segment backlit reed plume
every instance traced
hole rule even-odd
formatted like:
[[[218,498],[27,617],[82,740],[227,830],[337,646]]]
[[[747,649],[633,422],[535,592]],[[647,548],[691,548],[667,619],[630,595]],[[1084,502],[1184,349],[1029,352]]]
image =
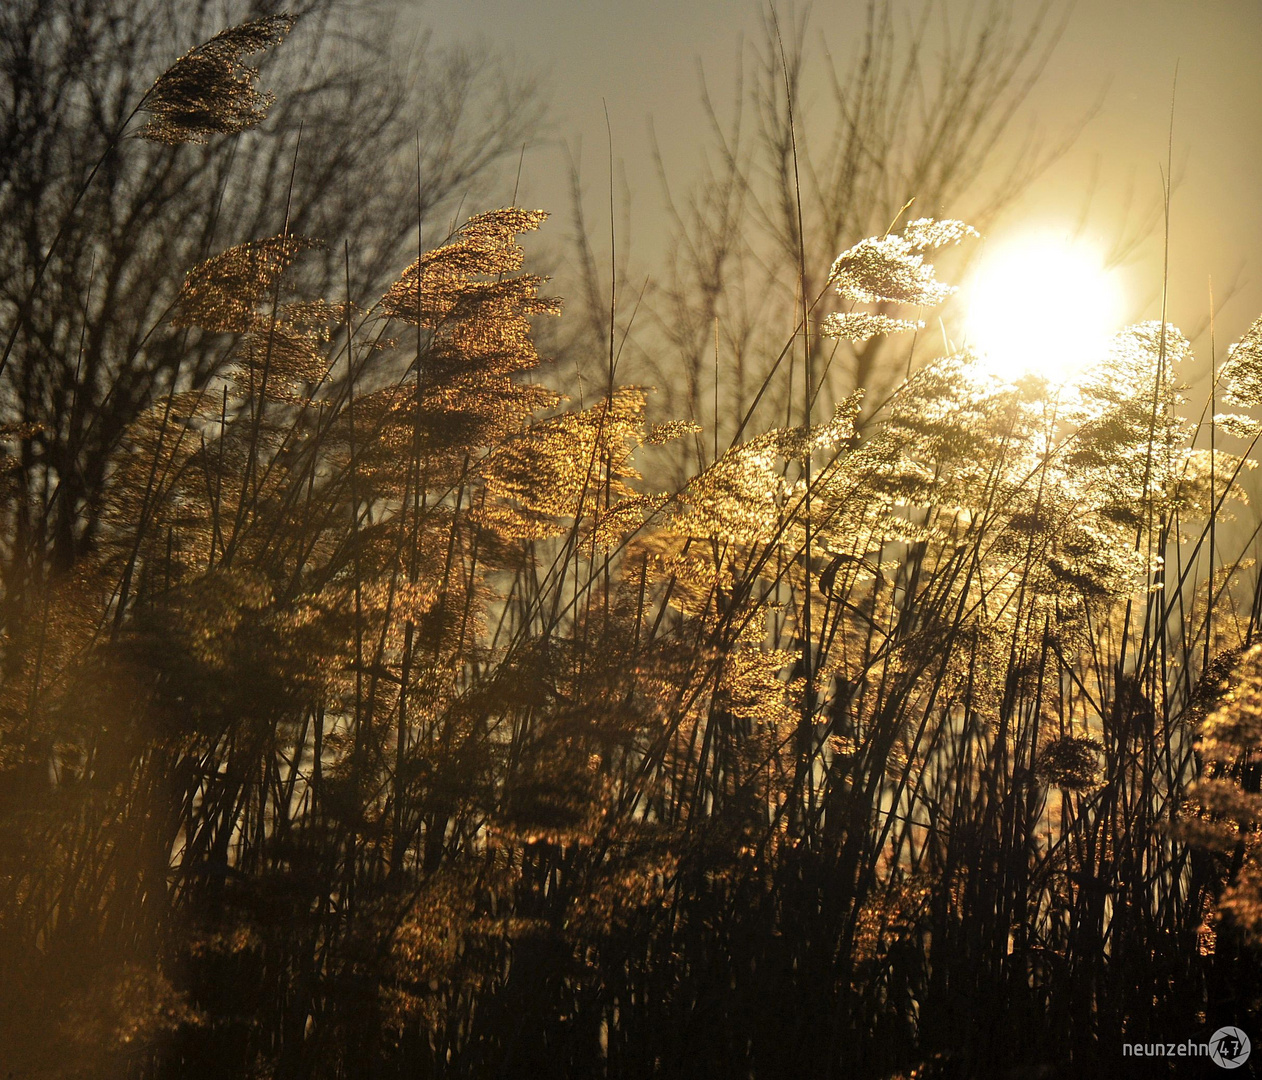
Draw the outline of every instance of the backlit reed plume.
[[[1001,380],[965,351],[923,361],[860,427],[862,392],[834,400],[831,419],[742,434],[671,485],[642,450],[702,434],[693,419],[650,423],[650,391],[610,380],[598,398],[573,401],[543,378],[537,324],[561,313],[519,242],[547,216],[515,206],[472,216],[373,297],[346,295],[307,295],[300,270],[315,244],[287,235],[229,246],[185,275],[170,321],[224,337],[226,362],[203,383],[177,386],[136,420],[103,470],[111,480],[92,549],[27,605],[34,614],[0,641],[0,1045],[16,1073],[69,1077],[483,1077],[1106,1075],[1120,1044],[1223,1019],[1243,1023],[1261,912],[1257,593],[1211,532],[1241,498],[1246,455],[1200,449],[1182,397],[1193,348],[1172,326],[1149,322],[1120,331],[1106,360],[1064,398],[1037,379]],[[823,334],[858,341],[918,330],[953,289],[938,278],[933,253],[976,234],[961,222],[918,219],[838,255],[828,278],[848,309],[818,320]],[[266,105],[241,57],[279,41],[292,21],[281,15],[229,31],[177,62],[149,94],[150,138],[185,142],[256,123]],[[1262,352],[1255,327],[1222,367],[1222,397],[1243,411],[1262,404]],[[1253,439],[1258,424],[1244,414],[1212,421]]]
[[[184,55],[155,80],[141,106],[151,116],[137,134],[143,138],[166,143],[205,143],[212,134],[233,134],[255,126],[265,118],[275,95],[257,90],[258,70],[243,63],[243,58],[280,44],[296,22],[293,16],[280,14],[267,16],[226,29]]]

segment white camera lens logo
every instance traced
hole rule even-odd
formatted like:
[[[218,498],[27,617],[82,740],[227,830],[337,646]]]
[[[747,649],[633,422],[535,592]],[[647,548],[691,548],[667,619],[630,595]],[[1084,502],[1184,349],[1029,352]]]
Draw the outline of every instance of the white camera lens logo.
[[[1209,1041],[1211,1061],[1222,1068],[1233,1069],[1242,1066],[1249,1059],[1251,1047],[1249,1038],[1241,1029],[1231,1026],[1226,1026],[1215,1031]]]

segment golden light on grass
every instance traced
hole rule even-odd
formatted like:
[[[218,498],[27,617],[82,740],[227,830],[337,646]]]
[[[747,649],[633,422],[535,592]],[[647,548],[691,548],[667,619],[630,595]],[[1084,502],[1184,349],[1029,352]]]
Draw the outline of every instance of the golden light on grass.
[[[1022,236],[992,247],[985,254],[967,290],[967,343],[983,355],[983,362],[998,375],[1013,378],[1032,373],[1056,383],[1066,382],[1104,357],[1123,316],[1122,293],[1115,275],[1106,269],[1102,254],[1087,244],[1045,233]]]

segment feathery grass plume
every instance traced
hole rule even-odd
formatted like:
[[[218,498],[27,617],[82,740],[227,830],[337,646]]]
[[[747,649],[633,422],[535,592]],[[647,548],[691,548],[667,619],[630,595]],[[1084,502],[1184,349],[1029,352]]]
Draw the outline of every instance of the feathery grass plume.
[[[768,540],[777,534],[787,485],[778,468],[780,457],[777,437],[770,435],[752,439],[731,449],[689,482],[679,497],[675,525],[686,534],[750,543]]]
[[[192,433],[198,427],[215,419],[214,404],[209,396],[197,389],[175,393],[150,406],[129,426],[122,441],[115,465],[117,472],[105,500],[103,519],[111,527],[107,533],[106,548],[118,543],[125,547],[134,536],[144,508],[149,476],[164,477],[176,475],[198,444],[198,436]],[[178,511],[180,502],[176,500],[159,512]]]
[[[499,508],[511,509],[521,517],[516,531],[519,538],[538,538],[566,531],[567,521],[583,515],[592,516],[599,505],[608,508],[636,495],[625,481],[640,478],[632,463],[633,450],[644,440],[645,392],[638,387],[619,387],[610,398],[582,412],[565,412],[536,424],[503,443],[490,454],[484,466],[486,492]]]
[[[888,415],[860,445],[841,456],[818,476],[813,513],[818,519],[819,539],[831,553],[843,556],[889,543],[921,543],[930,540],[955,547],[961,530],[995,498],[995,484],[1022,472],[1036,411],[1019,390],[977,370],[967,354],[939,359],[916,372],[891,404]]]
[[[233,376],[235,382],[248,384],[252,377],[268,399],[293,403],[304,401],[301,391],[307,386],[318,383],[328,374],[330,366],[327,351],[332,326],[337,325],[339,313],[333,305],[305,303],[281,305],[275,318],[266,315],[256,316],[237,353],[238,366]],[[266,385],[260,381],[265,372],[267,377]]]
[[[714,537],[721,540],[747,544],[763,542],[778,537],[791,544],[793,537],[781,537],[788,500],[799,490],[786,477],[781,463],[803,459],[806,455],[835,447],[855,436],[854,422],[862,401],[862,392],[857,392],[836,405],[833,418],[824,424],[772,430],[731,448],[688,482],[679,496],[673,515],[674,526],[686,535]]]
[[[1079,403],[1069,412],[1078,429],[1064,459],[1066,466],[1076,474],[1078,484],[1090,487],[1100,501],[1102,513],[1131,528],[1150,525],[1149,510],[1156,510],[1174,495],[1179,476],[1180,451],[1188,432],[1188,425],[1175,411],[1181,399],[1178,389],[1178,374],[1191,355],[1191,346],[1176,327],[1149,322],[1126,328],[1115,337],[1106,361],[1079,386]]]
[[[243,58],[282,43],[296,20],[292,15],[270,15],[227,29],[188,52],[157,78],[140,105],[151,116],[137,134],[144,139],[172,144],[207,142],[211,134],[232,134],[251,128],[265,119],[275,95],[257,90],[258,69],[243,64]]]
[[[571,737],[564,725],[555,725],[558,730],[549,732],[546,722],[540,736],[523,749],[519,762],[504,784],[501,807],[495,817],[495,827],[502,833],[527,844],[543,842],[561,845],[586,845],[591,843],[600,826],[602,793],[608,790],[609,777],[601,774],[601,755],[590,752],[583,739]]]
[[[773,738],[798,720],[801,711],[788,698],[788,683],[780,676],[793,667],[795,654],[782,650],[765,650],[758,647],[760,643],[752,642],[749,646],[735,649],[724,657],[723,667],[715,686],[715,706],[743,722],[765,726]]]
[[[651,425],[647,433],[645,441],[651,445],[663,445],[671,441],[698,433],[702,430],[699,424],[689,421],[674,420]]]
[[[1218,931],[1228,926],[1238,930],[1245,941],[1256,947],[1262,943],[1262,797],[1257,790],[1258,759],[1262,753],[1262,645],[1254,645],[1242,653],[1230,652],[1215,660],[1206,676],[1207,690],[1194,701],[1193,716],[1200,714],[1197,748],[1207,774],[1188,788],[1181,818],[1173,830],[1174,835],[1197,847],[1218,853],[1222,888],[1215,905]]]
[[[560,315],[560,302],[537,295],[544,278],[533,275],[503,276],[521,268],[524,253],[515,240],[519,233],[539,228],[547,213],[511,207],[474,216],[457,230],[453,239],[416,260],[386,292],[379,307],[384,317],[422,325],[432,331],[418,370],[416,390],[388,389],[382,393],[392,399],[394,438],[411,441],[418,437],[425,452],[441,452],[442,460],[451,460],[450,451],[490,447],[519,432],[533,415],[558,403],[561,395],[541,385],[519,383],[514,377],[535,367],[540,360],[533,342],[531,320],[538,315]]]
[[[980,238],[980,232],[962,221],[951,219],[918,218],[908,222],[902,232],[902,236],[908,243],[912,251],[918,252],[948,246],[954,246],[969,238]]]
[[[936,280],[933,267],[903,236],[887,235],[864,239],[836,258],[829,272],[829,280],[843,297],[859,302],[870,303],[881,302],[928,306],[935,306],[947,298],[955,289]]]
[[[471,916],[476,909],[475,891],[479,883],[469,875],[449,872],[433,876],[410,902],[393,941],[386,1001],[387,1022],[399,1037],[418,1023],[423,1029],[438,1029],[459,1007],[459,994],[477,990],[481,983],[477,969],[461,960],[466,949],[485,948],[489,937],[502,937],[509,928],[507,920],[477,920]]]
[[[704,623],[714,623],[715,595],[731,595],[734,583],[734,566],[730,560],[717,559],[674,525],[668,506],[665,521],[633,537],[627,546],[624,565],[638,565],[645,586],[666,587],[662,602],[672,611]],[[685,647],[685,659],[675,664],[663,657],[661,663],[674,674],[689,667],[697,658]],[[677,693],[680,684],[672,684]]]
[[[89,986],[69,1000],[58,1023],[65,1057],[60,1064],[69,1067],[63,1076],[84,1075],[106,1066],[117,1068],[143,1055],[186,1025],[195,1025],[202,1019],[198,1011],[190,1006],[161,973],[133,963],[126,963],[97,973]]]
[[[891,453],[875,456],[871,480],[891,503],[931,503],[980,510],[990,499],[997,466],[1018,477],[1041,409],[1018,389],[978,369],[971,354],[963,353],[938,360],[915,373],[892,407],[889,422],[880,429],[879,440]]]
[[[1250,327],[1244,336],[1229,348],[1227,358],[1220,369],[1219,376],[1223,392],[1223,400],[1232,405],[1247,408],[1262,404],[1262,318],[1258,318]]]
[[[290,235],[280,235],[234,246],[209,258],[188,272],[176,301],[172,324],[177,327],[196,326],[211,332],[244,333],[260,329],[260,317],[257,308],[267,300],[278,279],[291,266],[298,253],[319,247],[319,241]]]
[[[670,503],[671,496],[666,493],[652,494],[633,494],[621,498],[607,507],[602,505],[595,508],[590,533],[596,548],[607,551],[622,546],[623,541],[637,533]]]
[[[1036,774],[1047,783],[1073,791],[1088,791],[1098,783],[1100,770],[1100,757],[1104,747],[1096,738],[1077,736],[1061,736],[1047,742],[1039,753],[1036,766]]]
[[[1212,512],[1216,512],[1220,523],[1236,520],[1227,506],[1228,501],[1242,506],[1248,506],[1250,502],[1247,489],[1239,480],[1240,474],[1257,468],[1257,460],[1242,457],[1223,450],[1187,449],[1182,454],[1183,460],[1173,492],[1171,506],[1184,520],[1208,518]]]
[[[921,330],[925,325],[923,321],[899,319],[878,313],[858,312],[843,313],[829,313],[818,328],[823,336],[847,339],[859,343],[865,342],[876,336]]]
[[[524,252],[515,239],[521,233],[538,229],[548,216],[546,211],[508,207],[473,216],[457,229],[453,238],[443,245],[424,254],[406,270],[383,296],[383,312],[388,317],[415,323],[419,317],[425,325],[433,326],[452,313],[458,301],[471,291],[488,298],[493,293],[479,291],[478,278],[489,278],[514,273],[523,266]],[[544,303],[541,312],[552,313],[555,303]],[[544,279],[527,278],[531,285],[536,285]]]
[[[565,929],[577,955],[581,957],[594,946],[605,946],[616,935],[630,935],[657,918],[669,907],[672,899],[672,883],[676,880],[681,860],[668,830],[648,827],[623,831],[611,845],[608,855],[591,869],[588,886],[576,894],[568,906]]]
[[[929,882],[914,877],[890,883],[889,887],[865,902],[858,914],[855,938],[853,945],[856,960],[861,969],[879,969],[908,934],[915,936],[930,903],[934,888]],[[919,1074],[914,1070],[913,1077]]]
[[[135,615],[120,646],[140,670],[162,672],[147,706],[155,726],[167,736],[205,746],[235,727],[248,739],[253,731],[288,727],[304,708],[320,700],[333,684],[327,654],[342,641],[333,620],[298,616],[291,606],[277,603],[274,584],[255,567],[231,567],[192,577],[166,591],[162,602]]]
[[[1133,535],[1118,531],[1111,508],[1103,519],[1093,514],[1082,514],[1078,507],[1078,520],[1065,520],[1050,538],[1040,565],[1032,568],[1027,586],[1037,595],[1051,600],[1057,605],[1058,623],[1066,622],[1084,613],[1084,604],[1094,604],[1124,597],[1143,584],[1144,560],[1133,544]]]
[[[1228,676],[1218,707],[1204,718],[1199,729],[1199,752],[1205,762],[1226,768],[1238,764],[1246,756],[1262,750],[1262,646],[1254,645],[1241,656]]]

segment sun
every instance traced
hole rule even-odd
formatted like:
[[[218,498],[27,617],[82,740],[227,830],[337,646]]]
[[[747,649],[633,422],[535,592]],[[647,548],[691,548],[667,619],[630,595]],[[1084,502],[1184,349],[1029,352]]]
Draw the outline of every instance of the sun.
[[[967,289],[966,343],[980,353],[984,364],[996,374],[1011,379],[1032,373],[1057,384],[1072,381],[1079,373],[1103,359],[1122,319],[1122,296],[1116,276],[1105,267],[1102,254],[1085,243],[1046,233],[1022,236],[992,247],[984,256]]]

